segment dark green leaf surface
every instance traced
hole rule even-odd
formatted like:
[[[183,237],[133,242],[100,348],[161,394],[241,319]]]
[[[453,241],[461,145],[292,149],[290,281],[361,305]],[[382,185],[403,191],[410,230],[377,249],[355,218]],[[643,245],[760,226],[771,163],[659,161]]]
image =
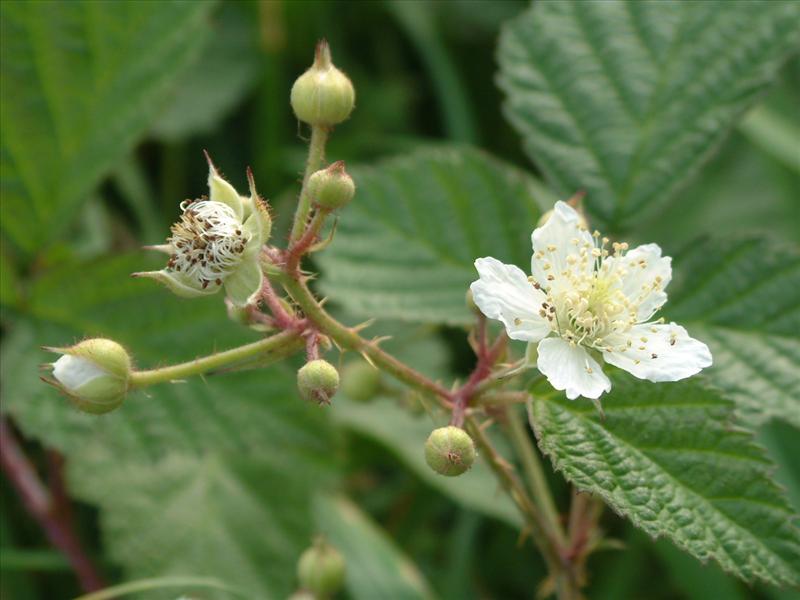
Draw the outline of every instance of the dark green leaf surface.
[[[797,584],[800,579],[800,536],[784,494],[770,477],[771,464],[750,434],[733,426],[730,402],[697,380],[653,385],[618,372],[612,374],[613,390],[602,399],[604,419],[588,401],[569,401],[560,393],[540,389],[530,406],[531,422],[542,449],[572,483],[603,498],[612,508],[651,535],[668,537],[677,545],[702,560],[713,558],[726,570],[747,580],[759,579],[778,584]]]
[[[707,372],[713,382],[735,400],[740,414],[750,424],[757,425],[773,417],[781,418],[800,428],[800,252],[795,246],[774,243],[762,238],[699,241],[674,258],[675,280],[668,290],[671,298],[665,307],[665,316],[686,326],[693,336],[706,342],[712,350],[714,365]]]
[[[501,86],[507,94],[506,113],[523,138],[526,150],[561,195],[567,196],[582,188],[588,191],[587,202],[593,212],[615,228],[622,227],[647,208],[665,204],[712,154],[735,122],[773,79],[780,65],[800,44],[800,5],[794,2],[722,1],[686,2],[638,2],[630,1],[586,2],[566,0],[539,3],[506,26],[500,41]]]
[[[472,264],[477,257],[490,256],[523,266],[530,263],[530,235],[540,215],[540,206],[548,206],[551,198],[533,178],[480,152],[464,148],[437,147],[424,150],[368,168],[353,170],[357,186],[356,197],[340,220],[335,242],[318,258],[323,270],[322,290],[354,313],[370,317],[393,318],[411,321],[459,324],[471,322],[464,300],[469,284],[478,277]]]
[[[69,2],[2,2],[1,14],[3,49],[0,73],[2,92],[2,228],[23,250],[32,252],[52,239],[70,223],[77,207],[84,201],[103,175],[121,158],[127,155],[137,139],[147,130],[179,75],[196,55],[206,35],[210,2],[129,2],[113,3],[84,0]]]
[[[69,268],[51,273],[32,286],[31,320],[17,322],[4,344],[2,360],[3,409],[10,412],[26,434],[64,452],[68,458],[70,488],[75,495],[100,507],[106,549],[125,569],[126,578],[203,574],[236,584],[258,598],[285,598],[292,589],[295,560],[314,532],[309,510],[312,495],[327,486],[335,475],[335,444],[322,410],[297,398],[294,371],[282,366],[241,373],[227,373],[152,388],[131,394],[120,409],[101,418],[78,413],[52,388],[38,381],[38,364],[54,357],[38,349],[42,343],[69,344],[80,331],[110,335],[127,345],[144,367],[201,354],[250,338],[235,332],[240,328],[227,320],[219,296],[212,303],[176,299],[159,287],[127,277],[132,267],[144,264],[144,257],[125,256],[84,266],[81,279]]]

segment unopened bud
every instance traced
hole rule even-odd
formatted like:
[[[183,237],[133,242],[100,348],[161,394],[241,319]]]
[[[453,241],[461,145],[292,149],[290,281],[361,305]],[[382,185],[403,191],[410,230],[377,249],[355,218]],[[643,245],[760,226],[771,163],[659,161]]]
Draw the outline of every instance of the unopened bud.
[[[341,588],[344,582],[346,567],[344,558],[338,550],[327,542],[323,537],[318,537],[311,548],[307,549],[301,556],[298,563],[298,577],[300,585],[303,589],[311,592],[317,597],[326,598],[335,593]]]
[[[297,375],[298,390],[303,399],[316,402],[322,405],[327,405],[338,390],[339,384],[339,374],[335,367],[323,359],[318,359],[309,362],[299,369]]]
[[[335,210],[344,206],[352,200],[355,192],[355,185],[351,177],[345,170],[344,161],[337,161],[327,168],[314,172],[310,177],[307,185],[308,193],[313,203],[325,209]]]
[[[425,455],[428,465],[437,473],[447,476],[456,476],[462,474],[472,466],[476,454],[474,444],[470,436],[463,430],[453,425],[436,429],[431,433],[425,444]]]
[[[367,402],[376,396],[381,391],[381,372],[371,365],[363,361],[359,360],[348,363],[344,368],[342,374],[342,391],[348,397],[359,402]]]
[[[291,105],[298,119],[312,125],[321,126],[333,126],[347,119],[352,111],[355,101],[355,91],[348,77],[332,64],[330,50],[326,41],[322,40],[317,44],[314,63],[307,71],[296,80],[292,88],[290,97]]]
[[[75,406],[82,411],[93,414],[102,414],[113,410],[122,404],[129,388],[129,382],[132,366],[130,357],[124,348],[112,340],[96,338],[85,340],[69,348],[45,348],[50,351],[63,354],[52,366],[54,380],[46,380],[67,395]]]

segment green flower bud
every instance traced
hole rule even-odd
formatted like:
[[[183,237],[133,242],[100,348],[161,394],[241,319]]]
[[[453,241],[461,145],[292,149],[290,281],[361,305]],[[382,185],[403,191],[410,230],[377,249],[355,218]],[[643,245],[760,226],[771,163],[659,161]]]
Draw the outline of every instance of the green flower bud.
[[[359,402],[367,402],[376,396],[381,391],[381,372],[373,366],[362,360],[358,360],[349,363],[344,367],[342,375],[342,390],[346,396]]]
[[[307,549],[301,556],[298,563],[298,579],[302,588],[311,592],[318,597],[327,597],[337,592],[343,586],[346,567],[344,558],[338,550],[332,546],[322,537],[318,537],[311,548]]]
[[[355,192],[355,185],[352,179],[345,170],[345,165],[343,161],[337,161],[327,168],[314,172],[308,180],[307,189],[312,202],[324,209],[335,210],[344,206],[352,200]]]
[[[318,359],[307,363],[297,372],[297,383],[300,394],[303,399],[326,405],[330,403],[331,398],[336,394],[339,386],[339,375],[337,370],[325,360]]]
[[[347,119],[352,111],[355,101],[355,91],[348,77],[332,64],[330,50],[326,41],[322,40],[317,44],[314,63],[307,71],[296,80],[292,88],[290,97],[291,105],[298,119],[313,126],[333,126]]]
[[[457,476],[468,470],[473,464],[476,453],[472,438],[463,430],[453,425],[436,429],[431,433],[425,445],[425,453],[426,461],[433,470],[440,474],[448,476]]]
[[[122,404],[129,388],[129,382],[132,366],[130,357],[124,348],[112,340],[97,338],[83,341],[69,348],[45,348],[50,351],[63,354],[52,366],[54,380],[45,380],[66,394],[77,408],[85,412],[99,415],[113,410]]]

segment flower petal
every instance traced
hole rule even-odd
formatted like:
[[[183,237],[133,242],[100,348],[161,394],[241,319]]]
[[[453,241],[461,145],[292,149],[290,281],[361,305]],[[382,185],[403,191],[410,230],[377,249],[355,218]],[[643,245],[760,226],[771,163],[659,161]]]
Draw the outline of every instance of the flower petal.
[[[209,200],[213,202],[219,202],[228,206],[233,210],[237,218],[241,221],[244,217],[244,207],[241,198],[235,188],[220,175],[207,152],[204,151],[209,167],[208,183],[209,191]]]
[[[645,322],[667,301],[667,295],[664,291],[671,279],[671,257],[662,257],[660,247],[656,244],[651,243],[634,248],[622,257],[609,257],[603,263],[603,271],[616,274],[619,278],[619,288],[631,302],[638,304],[637,314],[639,322]]]
[[[607,337],[604,342],[611,346],[612,350],[603,352],[605,361],[621,368],[640,378],[655,382],[676,381],[689,377],[712,365],[712,356],[706,344],[690,337],[684,328],[674,323],[668,324],[642,324],[634,326],[626,333]]]
[[[244,306],[253,302],[261,289],[263,275],[260,267],[258,263],[254,261],[244,261],[235,272],[232,273],[225,281],[225,288],[227,293],[227,297],[232,301],[235,306]]]
[[[174,293],[181,297],[190,298],[211,295],[217,292],[220,287],[211,285],[204,289],[195,285],[193,279],[181,277],[178,273],[165,270],[155,271],[133,273],[131,277],[143,277],[153,279],[163,284]]]
[[[544,287],[549,289],[553,288],[557,292],[566,287],[570,287],[569,280],[571,276],[591,274],[595,262],[590,252],[594,247],[594,240],[582,225],[582,218],[576,210],[564,202],[559,201],[555,205],[551,216],[544,225],[534,230],[532,234],[533,254],[531,264],[531,273],[535,280]]]
[[[548,335],[551,330],[550,323],[538,313],[546,298],[543,292],[534,288],[523,271],[514,265],[507,265],[491,257],[478,258],[474,264],[481,278],[470,285],[475,303],[486,317],[502,321],[511,340],[537,341]]]
[[[580,396],[592,399],[596,399],[605,392],[611,391],[611,383],[598,362],[594,360],[582,346],[572,344],[560,338],[548,338],[541,341],[538,346],[538,355],[537,366],[540,372],[545,375],[552,386],[558,390],[566,390],[567,398],[574,399]]]

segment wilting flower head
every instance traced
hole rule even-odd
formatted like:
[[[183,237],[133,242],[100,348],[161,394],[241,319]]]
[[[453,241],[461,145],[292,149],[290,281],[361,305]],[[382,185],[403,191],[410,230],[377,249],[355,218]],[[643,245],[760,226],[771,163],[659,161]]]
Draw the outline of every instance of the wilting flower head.
[[[681,380],[712,364],[711,353],[705,344],[690,337],[684,327],[661,320],[650,321],[654,314],[667,300],[665,289],[671,278],[671,258],[662,256],[659,245],[647,244],[629,250],[626,243],[614,243],[607,249],[609,240],[587,231],[578,212],[566,203],[557,201],[551,218],[532,233],[533,252],[530,278],[517,267],[489,257],[476,260],[475,265],[481,278],[470,285],[475,302],[485,316],[502,321],[510,338],[538,344],[537,368],[557,390],[565,390],[570,400],[582,396],[593,399],[610,390],[612,384],[601,368],[602,360],[623,369],[639,378],[657,382]]]
[[[165,245],[150,247],[170,255],[166,268],[159,271],[137,273],[133,276],[148,277],[159,280],[179,296],[193,297],[214,294],[224,285],[229,299],[237,306],[243,306],[253,301],[262,286],[262,273],[259,263],[259,252],[263,244],[268,240],[271,228],[271,221],[266,205],[257,194],[252,173],[248,171],[250,197],[241,197],[233,187],[219,175],[207,154],[209,165],[209,199],[187,200],[181,203],[182,214],[179,221],[171,227],[172,234]]]

